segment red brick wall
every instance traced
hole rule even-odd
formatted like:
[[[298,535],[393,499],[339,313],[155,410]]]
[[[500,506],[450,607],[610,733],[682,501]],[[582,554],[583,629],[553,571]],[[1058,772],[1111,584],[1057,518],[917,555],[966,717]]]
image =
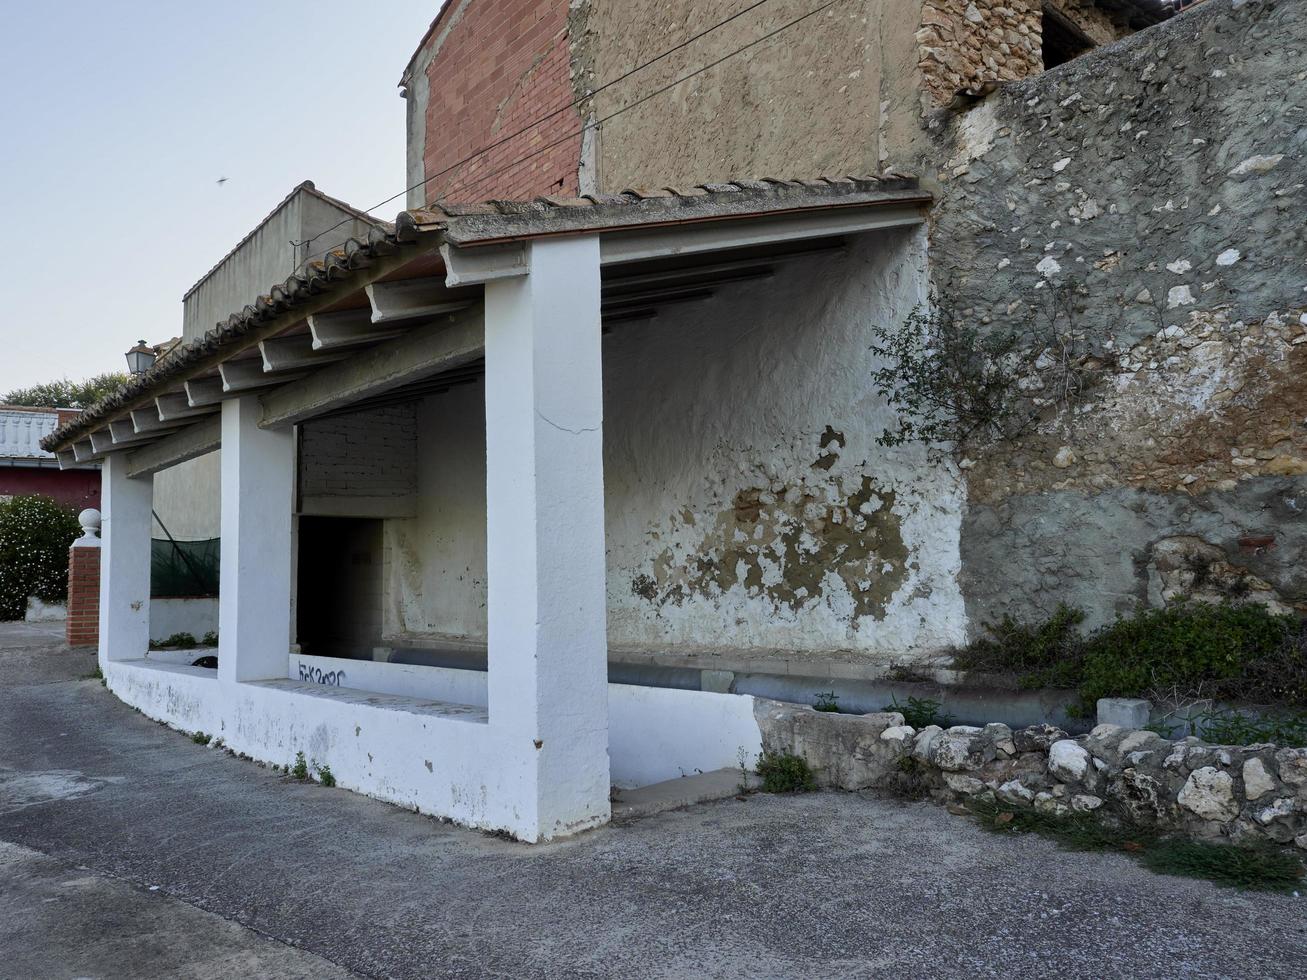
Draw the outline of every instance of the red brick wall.
[[[568,0],[470,0],[427,68],[429,92],[425,121],[424,172],[428,178],[475,153],[476,158],[425,184],[425,201],[471,202],[490,199],[525,200],[544,194],[576,195],[582,126],[576,109],[569,109],[539,125],[530,124],[573,101],[567,28]],[[487,153],[477,151],[529,125],[530,130]],[[440,42],[440,25],[424,43],[427,47]],[[527,154],[560,140],[559,144],[519,163]]]
[[[68,613],[66,623],[66,641],[69,646],[98,646],[99,603],[100,593],[100,547],[73,546],[70,550],[68,604]]]

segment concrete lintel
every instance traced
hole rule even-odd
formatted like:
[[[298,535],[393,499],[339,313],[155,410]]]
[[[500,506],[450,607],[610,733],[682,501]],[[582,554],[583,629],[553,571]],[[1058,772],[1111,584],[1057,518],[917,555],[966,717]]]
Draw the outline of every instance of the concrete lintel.
[[[312,335],[299,335],[290,337],[273,338],[260,342],[259,346],[264,372],[285,372],[324,366],[346,356],[345,352],[335,353],[316,350]]]
[[[922,224],[925,219],[923,206],[914,202],[870,207],[830,208],[816,211],[744,220],[694,223],[628,231],[613,231],[601,239],[602,263],[607,266],[677,255],[691,255],[737,248],[903,227]]]
[[[222,378],[208,377],[188,380],[185,383],[187,403],[192,408],[208,407],[220,405],[224,396],[224,384]]]
[[[381,341],[402,335],[406,326],[380,326],[373,323],[371,308],[312,315],[308,319],[314,350],[325,351]]]
[[[98,455],[104,455],[123,447],[115,446],[111,430],[107,427],[89,434],[90,441],[93,452]]]
[[[525,242],[514,242],[505,245],[485,246],[473,248],[460,248],[447,244],[440,246],[447,270],[446,285],[450,287],[480,284],[496,280],[526,276],[529,270]]]
[[[229,395],[251,391],[293,379],[296,375],[266,373],[262,358],[223,362],[219,367],[223,392]]]
[[[364,287],[372,306],[371,321],[376,324],[387,324],[395,321],[412,320],[460,311],[475,303],[475,297],[451,293],[444,280],[433,276],[419,279],[372,283]]]
[[[416,495],[411,494],[400,496],[304,496],[300,501],[299,514],[309,516],[390,519],[412,518],[418,516],[418,499]]]
[[[163,420],[160,416],[157,405],[142,409],[134,410],[129,413],[130,423],[135,433],[141,435],[157,434],[172,431],[186,423],[182,420],[175,419]]]
[[[158,433],[150,433],[142,434],[137,431],[131,418],[127,417],[120,419],[116,419],[110,422],[109,429],[114,447],[128,447],[150,441],[158,437]]]
[[[72,447],[74,458],[77,463],[85,463],[98,460],[102,458],[103,454],[96,452],[89,438],[75,442]]]
[[[298,382],[263,394],[261,428],[272,428],[291,425],[422,379],[435,376],[483,356],[485,334],[483,312],[478,308],[455,316],[452,323],[418,328],[395,340],[360,351],[353,357],[330,366]]]
[[[221,444],[221,426],[220,415],[214,414],[209,417],[143,447],[130,452],[127,457],[127,475],[133,479],[153,474],[206,454],[219,448]]]
[[[206,406],[192,407],[189,401],[187,392],[184,390],[180,392],[169,393],[155,397],[155,407],[161,422],[193,419],[216,412],[216,406]]]

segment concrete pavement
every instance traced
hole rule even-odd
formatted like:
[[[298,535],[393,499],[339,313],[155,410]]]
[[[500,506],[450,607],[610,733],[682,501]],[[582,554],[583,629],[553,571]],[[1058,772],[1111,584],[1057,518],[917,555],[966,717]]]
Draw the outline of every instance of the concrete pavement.
[[[356,975],[382,977],[642,978],[845,977],[1301,977],[1307,970],[1307,899],[1231,892],[1204,882],[1156,877],[1122,857],[1061,852],[1046,841],[992,836],[933,805],[831,793],[784,798],[759,795],[690,807],[605,828],[562,843],[533,847],[487,837],[342,791],[306,785],[190,741],[125,707],[91,679],[92,657],[0,625],[0,860],[0,976],[206,976],[203,964],[223,963],[226,976]],[[77,902],[47,902],[67,880],[79,880]]]

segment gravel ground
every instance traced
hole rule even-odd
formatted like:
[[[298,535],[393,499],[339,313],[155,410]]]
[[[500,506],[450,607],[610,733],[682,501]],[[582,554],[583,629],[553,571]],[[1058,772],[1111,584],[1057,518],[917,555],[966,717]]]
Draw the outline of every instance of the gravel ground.
[[[300,784],[169,731],[117,702],[89,673],[94,659],[12,626],[0,626],[0,843],[0,888],[0,976],[199,976],[219,962],[226,976],[331,976],[331,964],[361,976],[535,978],[830,977],[1300,978],[1307,974],[1307,898],[1226,891],[1204,882],[1154,876],[1122,856],[1062,852],[1043,839],[993,836],[931,804],[912,804],[866,795],[825,793],[785,798],[760,795],[666,813],[537,848],[494,839],[339,790]],[[45,901],[74,870],[84,892],[75,904]],[[103,941],[114,924],[147,931],[134,946]],[[195,945],[167,942],[148,931],[184,927]],[[202,968],[180,962],[178,948],[206,950]],[[163,915],[124,913],[140,902],[166,903]],[[131,950],[163,950],[156,961]]]

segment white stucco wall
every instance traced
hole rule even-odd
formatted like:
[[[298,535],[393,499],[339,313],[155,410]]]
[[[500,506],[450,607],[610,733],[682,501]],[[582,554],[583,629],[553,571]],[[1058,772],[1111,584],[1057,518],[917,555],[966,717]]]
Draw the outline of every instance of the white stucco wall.
[[[761,735],[754,713],[754,697],[609,683],[609,754],[612,783],[621,788],[633,788],[691,775],[738,766],[742,758],[751,765],[761,751]],[[309,656],[291,654],[290,677],[292,681],[487,707],[487,674],[481,671]]]
[[[220,451],[216,451],[156,473],[154,477],[154,509],[177,541],[202,541],[220,537],[221,530],[220,509]],[[153,537],[163,539],[167,537],[156,522],[152,532]]]
[[[604,341],[605,465],[609,643],[642,648],[780,649],[814,653],[848,650],[900,656],[928,652],[963,638],[964,612],[957,582],[962,493],[947,464],[931,464],[920,447],[885,448],[874,443],[892,417],[870,386],[872,324],[902,321],[925,297],[925,233],[907,230],[855,240],[844,253],[826,253],[784,264],[773,279],[725,287],[707,302],[665,307],[655,321],[618,326]],[[425,401],[419,411],[419,516],[387,523],[386,630],[485,638],[485,491],[482,386],[469,385]]]
[[[197,639],[201,639],[208,633],[218,631],[218,601],[216,597],[184,597],[178,598],[156,597],[150,600],[150,635],[152,640],[162,640],[179,633],[189,633]]]

